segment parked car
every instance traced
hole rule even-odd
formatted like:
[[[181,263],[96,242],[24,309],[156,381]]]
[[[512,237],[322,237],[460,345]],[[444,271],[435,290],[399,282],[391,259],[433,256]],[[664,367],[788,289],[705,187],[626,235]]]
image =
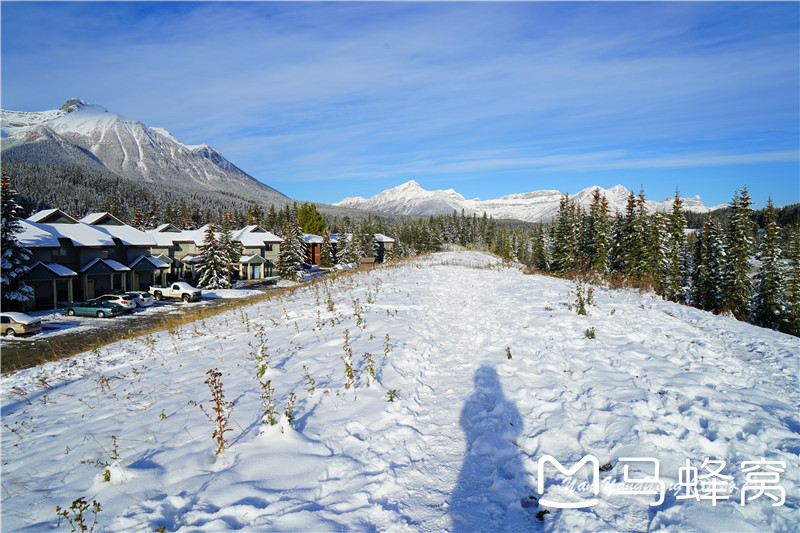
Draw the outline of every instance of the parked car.
[[[126,311],[131,311],[137,308],[137,305],[133,296],[126,293],[121,294],[107,293],[92,299],[92,301],[106,301],[118,304],[120,306]]]
[[[42,329],[42,325],[41,320],[33,318],[26,314],[17,312],[4,312],[0,314],[0,332],[4,335],[13,336],[21,334],[33,333]]]
[[[148,307],[153,305],[154,301],[152,296],[148,292],[140,291],[131,291],[127,294],[132,297],[137,307]]]
[[[111,317],[119,315],[125,312],[123,307],[113,302],[101,300],[90,300],[84,302],[71,305],[64,309],[64,314],[71,316],[79,315],[84,316],[91,316],[99,318]]]

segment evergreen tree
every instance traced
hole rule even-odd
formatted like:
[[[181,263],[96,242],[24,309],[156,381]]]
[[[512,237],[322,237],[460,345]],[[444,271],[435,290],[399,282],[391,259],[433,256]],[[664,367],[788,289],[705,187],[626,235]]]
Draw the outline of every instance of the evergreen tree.
[[[297,216],[299,225],[302,229],[303,232],[321,236],[327,226],[325,220],[319,212],[314,204],[309,203],[305,203],[298,209]]]
[[[279,260],[277,268],[279,275],[282,279],[295,279],[299,265],[306,262],[307,258],[307,247],[303,233],[295,218],[288,218],[282,228],[280,234],[283,240],[279,255]],[[288,217],[292,217],[291,213],[289,213]]]
[[[157,227],[162,223],[161,214],[155,200],[151,200],[148,206],[146,213],[144,216],[143,228],[147,229],[153,229]],[[163,222],[168,222],[168,220],[164,219]]]
[[[723,284],[722,273],[724,257],[724,249],[719,229],[709,213],[705,224],[695,241],[695,247],[692,276],[691,300],[694,306],[710,311],[717,312],[721,309],[723,297]]]
[[[779,244],[781,229],[777,222],[776,213],[771,198],[767,202],[764,234],[761,240],[758,252],[758,257],[760,264],[756,278],[755,296],[753,310],[753,321],[760,326],[779,329],[786,331],[789,325],[788,311],[785,305],[785,295],[783,291],[783,277],[781,269],[781,251]]]
[[[218,238],[218,252],[226,265],[228,286],[231,287],[231,270],[237,265],[241,258],[243,248],[241,243],[233,238],[233,227],[235,223],[234,219],[230,211],[226,211],[223,217]]]
[[[749,313],[752,293],[752,283],[750,279],[750,260],[753,254],[753,232],[752,223],[749,218],[751,201],[746,186],[735,194],[730,206],[731,210],[728,219],[728,229],[726,235],[726,241],[727,249],[725,267],[725,305],[739,320],[745,320],[749,317]]]
[[[787,262],[785,273],[785,291],[788,308],[788,325],[787,332],[800,337],[800,226],[795,226],[790,233],[786,242],[786,247],[783,254]]]
[[[216,234],[216,227],[213,223],[209,223],[206,227],[203,244],[201,245],[197,264],[197,270],[199,274],[198,287],[205,289],[225,289],[230,287],[226,260],[219,249],[219,241]]]
[[[686,220],[682,210],[683,203],[677,186],[671,213],[668,220],[666,250],[667,271],[663,284],[663,292],[666,299],[677,302],[684,302],[684,286],[686,274],[686,264],[684,259],[686,246]]]
[[[593,270],[604,275],[610,270],[612,227],[608,202],[607,198],[600,193],[599,189],[595,189],[589,211],[587,237],[589,266]]]
[[[260,225],[263,223],[264,215],[263,211],[258,204],[253,204],[250,208],[247,213],[247,225]]]
[[[652,216],[645,215],[645,219],[649,219],[649,223],[645,224],[646,231],[645,236],[645,248],[642,260],[642,277],[649,280],[655,284],[655,289],[658,294],[664,294],[662,289],[667,267],[667,260],[665,250],[665,245],[667,226],[667,222],[664,216],[660,213],[655,212]]]
[[[617,269],[634,278],[639,279],[644,275],[645,269],[644,255],[645,250],[646,221],[641,215],[640,203],[631,191],[628,199],[624,217],[620,218],[617,239]]]
[[[17,193],[11,186],[9,176],[4,168],[0,180],[0,192],[2,207],[2,222],[0,226],[2,233],[0,247],[2,255],[2,261],[0,267],[2,286],[2,297],[3,309],[13,302],[18,303],[34,298],[34,290],[20,279],[27,271],[27,264],[31,258],[31,254],[29,250],[21,245],[15,235],[23,230],[19,222],[20,214],[20,208],[17,202]]]
[[[336,262],[342,264],[359,263],[361,256],[361,249],[360,245],[357,241],[357,235],[351,231],[347,231],[339,234],[338,243],[338,249],[336,258]]]
[[[137,229],[144,231],[146,227],[144,216],[141,210],[137,207],[135,210],[133,219],[130,223],[131,226]]]
[[[329,268],[333,266],[331,235],[329,230],[325,228],[322,236],[323,239],[320,251],[320,267],[325,268]]]
[[[278,214],[276,210],[274,205],[271,204],[267,214],[265,220],[266,229],[276,234],[280,233],[279,229],[280,225],[278,221]]]
[[[558,212],[556,216],[553,240],[552,265],[555,272],[559,274],[564,274],[577,268],[578,263],[579,221],[576,206],[565,193],[560,202]]]

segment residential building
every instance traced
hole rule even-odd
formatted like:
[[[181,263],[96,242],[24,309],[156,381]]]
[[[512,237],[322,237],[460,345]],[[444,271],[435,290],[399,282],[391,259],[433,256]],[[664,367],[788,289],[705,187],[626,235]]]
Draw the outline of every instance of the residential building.
[[[22,305],[24,310],[50,307],[57,308],[60,303],[92,298],[109,289],[133,290],[148,286],[159,272],[166,269],[168,265],[149,257],[149,246],[153,243],[146,234],[126,225],[107,213],[95,213],[86,219],[99,224],[95,225],[76,219],[57,209],[49,209],[37,213],[26,219],[19,221],[22,229],[16,236],[20,244],[31,251],[31,263],[23,279],[34,291],[34,298]]]

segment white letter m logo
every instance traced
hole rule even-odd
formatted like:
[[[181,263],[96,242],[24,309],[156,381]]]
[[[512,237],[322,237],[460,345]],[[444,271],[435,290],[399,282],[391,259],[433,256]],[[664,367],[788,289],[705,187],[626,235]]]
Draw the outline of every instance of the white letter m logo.
[[[591,463],[593,468],[591,488],[594,495],[598,495],[600,491],[599,474],[599,462],[596,457],[589,455],[583,458],[574,468],[570,469],[565,468],[552,456],[547,455],[540,458],[538,465],[538,476],[537,491],[540,495],[544,495],[544,469],[546,463],[550,463],[560,472],[566,476],[571,476],[579,470],[587,463]],[[599,501],[596,497],[589,500],[576,502],[560,502],[549,500],[543,498],[539,500],[540,505],[558,508],[581,508],[588,507],[596,505]]]

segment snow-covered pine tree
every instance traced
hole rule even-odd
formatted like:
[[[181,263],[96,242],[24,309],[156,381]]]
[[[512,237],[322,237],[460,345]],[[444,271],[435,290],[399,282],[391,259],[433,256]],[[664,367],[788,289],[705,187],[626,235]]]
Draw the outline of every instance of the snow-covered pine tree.
[[[373,257],[373,249],[374,235],[371,228],[371,223],[369,220],[365,220],[360,224],[357,239],[359,243],[359,259],[369,257]]]
[[[138,206],[135,210],[133,218],[130,223],[131,226],[142,231],[146,230],[146,227],[144,215],[141,210]]]
[[[631,191],[628,199],[624,216],[620,221],[620,225],[617,237],[617,268],[629,276],[638,279],[642,277],[645,270],[644,259],[646,228],[646,219],[641,216],[640,202]]]
[[[645,248],[642,260],[642,277],[651,281],[655,286],[657,293],[662,294],[663,281],[666,273],[667,262],[665,241],[667,233],[667,221],[663,214],[656,212],[650,216],[644,215],[650,222],[645,224],[646,229],[645,240]]]
[[[753,224],[749,218],[751,211],[750,207],[752,203],[746,186],[734,194],[728,219],[728,226],[726,234],[726,260],[724,266],[724,279],[725,283],[724,304],[739,320],[745,320],[749,318],[752,293],[752,282],[750,278],[750,260],[753,254]]]
[[[292,243],[294,248],[293,253],[298,265],[302,263],[306,263],[308,260],[308,248],[303,231],[296,220],[291,224],[291,228],[293,235]]]
[[[247,210],[247,225],[261,225],[263,222],[265,216],[263,211],[258,204],[254,204]]]
[[[291,222],[286,221],[278,232],[283,240],[280,247],[279,256],[277,267],[277,272],[281,279],[290,280],[295,280],[296,274],[296,267],[299,263],[296,256],[296,244],[294,244],[295,237]]]
[[[662,284],[664,297],[669,300],[682,303],[685,299],[686,263],[684,259],[686,246],[686,220],[683,210],[683,201],[680,196],[680,190],[676,187],[672,208],[668,221],[666,245],[666,258],[667,264],[666,275]]]
[[[154,200],[150,200],[147,211],[144,216],[144,220],[143,224],[145,229],[153,229],[159,226],[163,222],[171,222],[166,219],[162,220],[161,212]]]
[[[336,262],[340,264],[358,263],[361,257],[360,245],[357,241],[357,234],[345,226],[338,236],[338,245],[336,257]]]
[[[724,256],[724,248],[719,228],[709,214],[703,227],[696,238],[694,246],[694,258],[691,279],[691,301],[694,306],[709,311],[717,312],[721,309],[723,294],[723,282],[722,275]]]
[[[785,332],[788,328],[790,320],[785,302],[783,275],[781,265],[781,251],[779,244],[781,229],[777,222],[776,212],[770,197],[767,203],[765,214],[765,227],[758,251],[758,257],[760,264],[756,278],[755,295],[752,315],[754,323],[763,327],[779,329]]]
[[[588,233],[587,237],[589,257],[589,264],[591,269],[603,275],[609,272],[610,266],[612,227],[608,202],[606,197],[600,193],[599,189],[595,189],[587,218],[588,222]]]
[[[226,265],[227,277],[229,288],[231,285],[231,272],[234,267],[240,261],[243,249],[241,242],[233,239],[233,229],[235,221],[230,211],[226,210],[222,219],[218,240],[218,251]]]
[[[786,261],[785,278],[785,291],[788,308],[789,324],[788,333],[796,336],[800,336],[800,226],[796,225],[790,232],[786,243],[786,247],[782,254]]]
[[[333,266],[332,250],[331,237],[330,231],[326,227],[323,232],[323,240],[321,245],[320,254],[320,267],[325,268],[329,268]]]
[[[579,221],[575,204],[569,198],[568,194],[564,194],[561,199],[556,217],[553,238],[552,265],[554,271],[559,274],[564,274],[578,267],[578,249],[579,229],[578,225]]]
[[[219,242],[216,233],[216,225],[210,222],[206,227],[203,244],[201,245],[197,262],[197,271],[199,275],[198,286],[204,289],[225,289],[230,287],[228,279],[228,270],[226,260],[219,249]]]
[[[4,168],[0,180],[0,192],[2,207],[2,222],[0,226],[2,233],[0,247],[2,255],[1,269],[2,293],[3,309],[25,301],[34,297],[33,289],[21,280],[27,269],[27,264],[31,258],[31,252],[19,243],[15,235],[23,230],[19,222],[21,209],[17,201],[17,192],[12,188],[9,176]]]

